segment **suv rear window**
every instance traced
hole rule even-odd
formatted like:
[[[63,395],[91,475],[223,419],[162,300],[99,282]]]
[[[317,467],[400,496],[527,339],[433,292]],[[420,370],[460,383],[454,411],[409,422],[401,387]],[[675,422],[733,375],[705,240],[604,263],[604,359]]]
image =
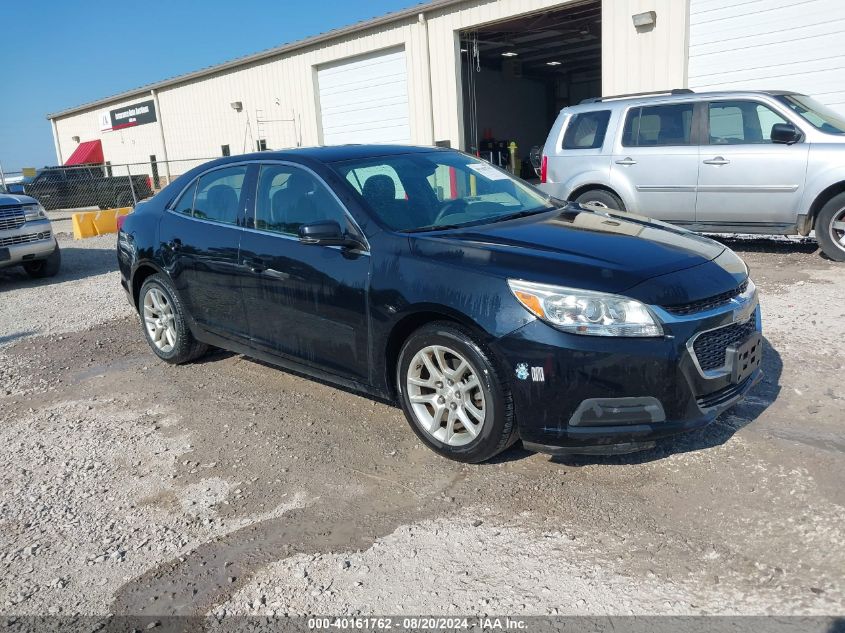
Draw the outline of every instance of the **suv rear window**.
[[[569,121],[563,140],[563,149],[567,150],[574,149],[594,149],[599,148],[603,145],[610,116],[610,110],[599,111],[576,114]]]
[[[691,144],[691,134],[694,104],[690,103],[661,105],[633,108],[628,112],[624,128],[622,142],[622,146],[679,146]]]

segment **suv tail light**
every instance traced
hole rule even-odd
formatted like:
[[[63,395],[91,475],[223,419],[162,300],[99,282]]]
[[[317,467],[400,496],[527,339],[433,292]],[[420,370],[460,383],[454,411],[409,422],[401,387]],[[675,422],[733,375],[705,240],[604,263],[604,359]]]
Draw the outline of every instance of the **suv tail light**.
[[[121,215],[116,218],[116,223],[118,231],[122,231],[123,227],[125,221],[128,216],[126,215]]]
[[[546,183],[547,181],[548,162],[548,158],[545,154],[542,158],[541,162],[540,179],[541,183]]]

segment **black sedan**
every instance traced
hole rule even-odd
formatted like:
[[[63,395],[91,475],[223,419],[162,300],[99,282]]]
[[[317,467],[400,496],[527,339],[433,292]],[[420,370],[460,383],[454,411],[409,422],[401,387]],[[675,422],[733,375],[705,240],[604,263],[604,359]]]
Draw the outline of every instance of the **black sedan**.
[[[223,158],[184,174],[125,219],[117,241],[122,282],[154,353],[170,364],[197,359],[211,345],[252,356],[301,373],[400,403],[415,433],[436,452],[458,461],[477,462],[489,459],[519,439],[530,449],[555,453],[615,453],[650,447],[656,439],[706,426],[759,381],[762,342],[757,292],[741,259],[715,241],[643,217],[565,203],[549,197],[498,168],[455,150],[396,146],[344,146],[294,150]]]

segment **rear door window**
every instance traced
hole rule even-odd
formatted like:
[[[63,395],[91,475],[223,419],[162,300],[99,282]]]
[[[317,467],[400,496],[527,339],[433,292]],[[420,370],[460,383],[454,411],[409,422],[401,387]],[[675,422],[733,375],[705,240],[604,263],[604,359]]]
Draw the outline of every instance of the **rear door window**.
[[[657,146],[682,146],[692,144],[692,124],[694,108],[694,103],[659,105],[633,108],[628,111],[623,133],[622,145],[628,147]]]
[[[610,116],[610,110],[599,111],[576,114],[569,120],[563,141],[563,150],[584,149],[596,149],[601,147],[604,141]]]
[[[244,180],[247,172],[247,166],[242,165],[210,171],[199,178],[193,209],[193,217],[228,224],[236,224],[241,204]]]

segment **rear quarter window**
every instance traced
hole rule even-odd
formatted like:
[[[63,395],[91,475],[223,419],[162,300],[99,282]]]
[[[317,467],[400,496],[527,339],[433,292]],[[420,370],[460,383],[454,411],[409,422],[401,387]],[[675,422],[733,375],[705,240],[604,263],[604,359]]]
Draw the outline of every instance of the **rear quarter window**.
[[[570,119],[564,135],[562,148],[566,150],[583,149],[596,149],[602,146],[605,138],[610,116],[610,110],[603,110],[594,112],[580,113],[575,115]]]

